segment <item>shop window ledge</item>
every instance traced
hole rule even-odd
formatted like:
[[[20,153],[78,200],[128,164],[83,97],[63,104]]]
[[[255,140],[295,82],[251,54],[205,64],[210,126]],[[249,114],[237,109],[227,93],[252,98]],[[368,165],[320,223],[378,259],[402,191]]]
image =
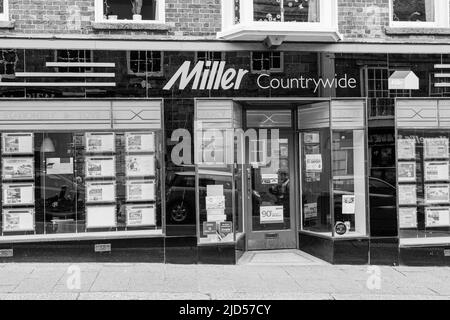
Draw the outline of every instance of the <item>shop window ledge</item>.
[[[0,29],[11,29],[15,27],[15,21],[13,20],[11,21],[0,21]]]
[[[171,28],[169,24],[153,22],[134,22],[130,21],[112,22],[105,21],[103,22],[92,22],[92,26],[94,30],[132,30],[163,31],[167,31]]]
[[[384,32],[388,35],[444,35],[450,35],[450,28],[424,28],[416,27],[418,28],[398,27],[386,27]]]

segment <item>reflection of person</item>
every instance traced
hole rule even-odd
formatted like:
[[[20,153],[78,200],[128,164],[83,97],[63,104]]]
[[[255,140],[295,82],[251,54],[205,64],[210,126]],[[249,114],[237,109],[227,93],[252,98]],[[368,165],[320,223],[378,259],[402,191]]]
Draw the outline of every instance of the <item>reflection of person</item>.
[[[284,170],[280,170],[279,173],[280,178],[279,180],[279,184],[272,189],[272,193],[277,196],[278,200],[283,203],[284,202],[289,200],[289,184],[290,182],[288,172]]]
[[[72,205],[72,199],[70,195],[71,194],[67,194],[67,189],[68,189],[66,185],[63,185],[61,188],[60,193],[52,198],[51,199],[51,207],[57,209],[66,209]]]

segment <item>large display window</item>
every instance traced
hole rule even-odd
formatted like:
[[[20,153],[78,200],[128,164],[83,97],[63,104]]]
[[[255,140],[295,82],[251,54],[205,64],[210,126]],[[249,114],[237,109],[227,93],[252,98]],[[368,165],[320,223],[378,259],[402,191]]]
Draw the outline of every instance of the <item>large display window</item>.
[[[57,234],[76,235],[111,236],[133,234],[163,234],[163,225],[161,211],[160,155],[161,133],[157,131],[116,131],[62,132],[1,132],[1,149],[2,205],[1,236],[8,237],[52,236]]]
[[[320,103],[299,107],[299,134],[301,181],[301,201],[302,205],[301,230],[325,236],[341,238],[346,237],[364,237],[368,235],[367,220],[368,188],[366,160],[367,156],[364,103],[356,101],[333,101],[329,103]]]

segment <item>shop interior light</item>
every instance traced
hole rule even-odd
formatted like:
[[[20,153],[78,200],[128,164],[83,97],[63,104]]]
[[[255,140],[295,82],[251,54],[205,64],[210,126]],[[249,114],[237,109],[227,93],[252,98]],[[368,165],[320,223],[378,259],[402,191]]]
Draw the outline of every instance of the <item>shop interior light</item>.
[[[46,137],[43,141],[43,142],[40,149],[41,152],[55,152],[55,147],[52,140],[48,137]]]

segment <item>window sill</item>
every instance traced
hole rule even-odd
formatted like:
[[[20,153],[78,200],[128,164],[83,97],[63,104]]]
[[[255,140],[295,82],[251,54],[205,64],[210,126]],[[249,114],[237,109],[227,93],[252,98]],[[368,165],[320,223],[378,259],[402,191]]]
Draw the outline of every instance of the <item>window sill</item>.
[[[13,29],[15,26],[15,21],[10,21],[0,20],[0,29]]]
[[[388,35],[450,35],[450,28],[427,27],[386,27],[384,32]]]
[[[118,22],[111,22],[105,21],[103,22],[92,22],[92,26],[94,30],[139,30],[162,31],[166,31],[170,30],[170,26],[167,24],[155,22],[134,22],[130,21]]]

